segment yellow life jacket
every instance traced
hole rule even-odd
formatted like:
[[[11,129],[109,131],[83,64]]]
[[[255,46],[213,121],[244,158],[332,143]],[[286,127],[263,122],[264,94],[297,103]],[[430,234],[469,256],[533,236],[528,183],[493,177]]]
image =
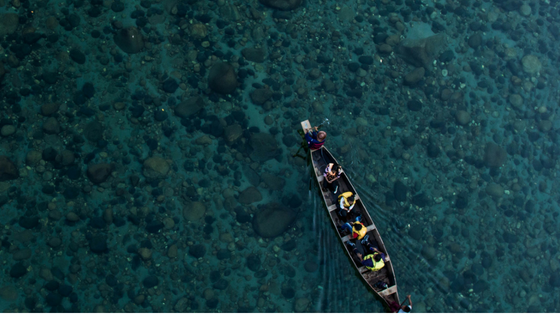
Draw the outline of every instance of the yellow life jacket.
[[[347,192],[345,192],[339,195],[338,200],[339,204],[342,197],[344,197],[344,206],[345,208],[349,208],[351,206],[348,201],[348,198],[353,195],[353,193],[349,191]],[[355,199],[352,205],[356,203]]]
[[[385,266],[383,259],[382,259],[378,262],[375,261],[373,257],[374,257],[374,254],[370,254],[370,255],[365,256],[363,260],[371,259],[371,260],[373,263],[373,267],[366,266],[366,268],[372,271],[377,271],[381,269]]]
[[[357,234],[359,240],[363,239],[367,233],[367,229],[361,222],[357,221],[353,224],[359,224],[363,227],[358,231],[356,230],[354,226],[353,227],[352,229],[353,233]]]

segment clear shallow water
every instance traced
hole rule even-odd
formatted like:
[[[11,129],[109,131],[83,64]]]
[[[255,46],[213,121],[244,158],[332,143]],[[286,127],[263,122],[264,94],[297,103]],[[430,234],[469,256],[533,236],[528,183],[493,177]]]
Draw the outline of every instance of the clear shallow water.
[[[415,312],[556,312],[560,307],[555,299],[560,286],[558,245],[557,146],[557,8],[544,2],[527,2],[529,9],[511,1],[443,3],[410,1],[307,2],[292,11],[276,11],[256,3],[217,1],[156,2],[0,1],[2,138],[0,152],[1,256],[7,267],[0,283],[0,309],[9,311],[138,312],[381,312],[382,307],[351,269],[304,162],[290,156],[297,151],[299,122],[308,118],[314,125],[329,117],[327,145],[346,170],[369,210],[394,262],[401,297],[412,294]],[[406,76],[421,66],[406,63],[398,48],[402,39],[420,40],[433,34],[446,34],[438,53],[428,56],[424,75],[413,85]],[[210,80],[212,68],[222,60],[231,63],[238,83],[227,96],[209,88],[208,80],[226,89],[232,78]],[[253,222],[271,211],[275,216],[256,227]],[[279,236],[261,237],[280,226]],[[141,29],[138,33],[121,30],[136,25]],[[241,51],[256,46],[267,52]],[[269,205],[273,201],[287,206],[279,209]]]

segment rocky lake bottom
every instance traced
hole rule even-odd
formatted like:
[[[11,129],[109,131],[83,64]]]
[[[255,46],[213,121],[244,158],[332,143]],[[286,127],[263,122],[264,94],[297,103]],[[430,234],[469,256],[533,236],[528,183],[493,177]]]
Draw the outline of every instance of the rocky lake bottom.
[[[342,2],[319,0],[0,0],[0,256],[4,266],[0,281],[0,309],[9,312],[383,312],[383,306],[357,276],[336,235],[305,159],[295,156],[301,144],[299,122],[308,119],[327,133],[326,146],[338,159],[364,201],[391,255],[401,298],[411,293],[415,312],[560,312],[560,276],[558,182],[559,163],[558,108],[560,9],[554,0],[357,0]]]

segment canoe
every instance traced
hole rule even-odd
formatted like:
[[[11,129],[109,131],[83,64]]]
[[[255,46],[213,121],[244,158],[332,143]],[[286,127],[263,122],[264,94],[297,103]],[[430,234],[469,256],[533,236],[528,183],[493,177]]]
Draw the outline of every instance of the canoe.
[[[309,150],[309,157],[312,162],[313,170],[316,180],[320,190],[325,207],[334,226],[338,237],[342,244],[356,271],[372,290],[378,298],[382,300],[386,309],[393,302],[400,304],[397,287],[397,283],[391,259],[378,231],[362,200],[352,184],[346,172],[343,172],[338,180],[338,184],[339,188],[336,196],[330,191],[323,187],[323,176],[324,170],[328,163],[338,163],[325,146],[317,150]],[[371,244],[386,255],[385,260],[385,266],[381,269],[377,271],[373,271],[369,270],[360,263],[360,259],[353,252],[352,248],[344,244],[350,239],[351,235],[342,235],[338,228],[344,223],[338,215],[337,197],[339,193],[350,191],[356,196],[356,204],[353,210],[361,215],[361,221],[367,228],[367,233]],[[308,132],[311,126],[308,120],[300,122],[304,133]],[[381,281],[387,283],[387,289],[379,288],[376,284]],[[354,240],[354,242],[361,252],[366,249],[358,241]],[[343,169],[345,165],[341,165]]]

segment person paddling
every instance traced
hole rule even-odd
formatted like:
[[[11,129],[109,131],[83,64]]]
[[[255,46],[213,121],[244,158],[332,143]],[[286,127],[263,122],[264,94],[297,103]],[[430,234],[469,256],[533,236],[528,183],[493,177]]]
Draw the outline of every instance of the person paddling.
[[[392,302],[390,306],[392,312],[395,313],[410,313],[412,309],[412,306],[411,295],[407,295],[408,305],[404,305],[406,301],[406,300],[401,303],[401,305],[398,305],[398,302]]]
[[[317,126],[314,127],[310,129],[309,129],[307,133],[305,134],[305,138],[308,144],[309,149],[316,150],[320,149],[323,145],[325,141],[327,134],[325,131],[319,131]]]

